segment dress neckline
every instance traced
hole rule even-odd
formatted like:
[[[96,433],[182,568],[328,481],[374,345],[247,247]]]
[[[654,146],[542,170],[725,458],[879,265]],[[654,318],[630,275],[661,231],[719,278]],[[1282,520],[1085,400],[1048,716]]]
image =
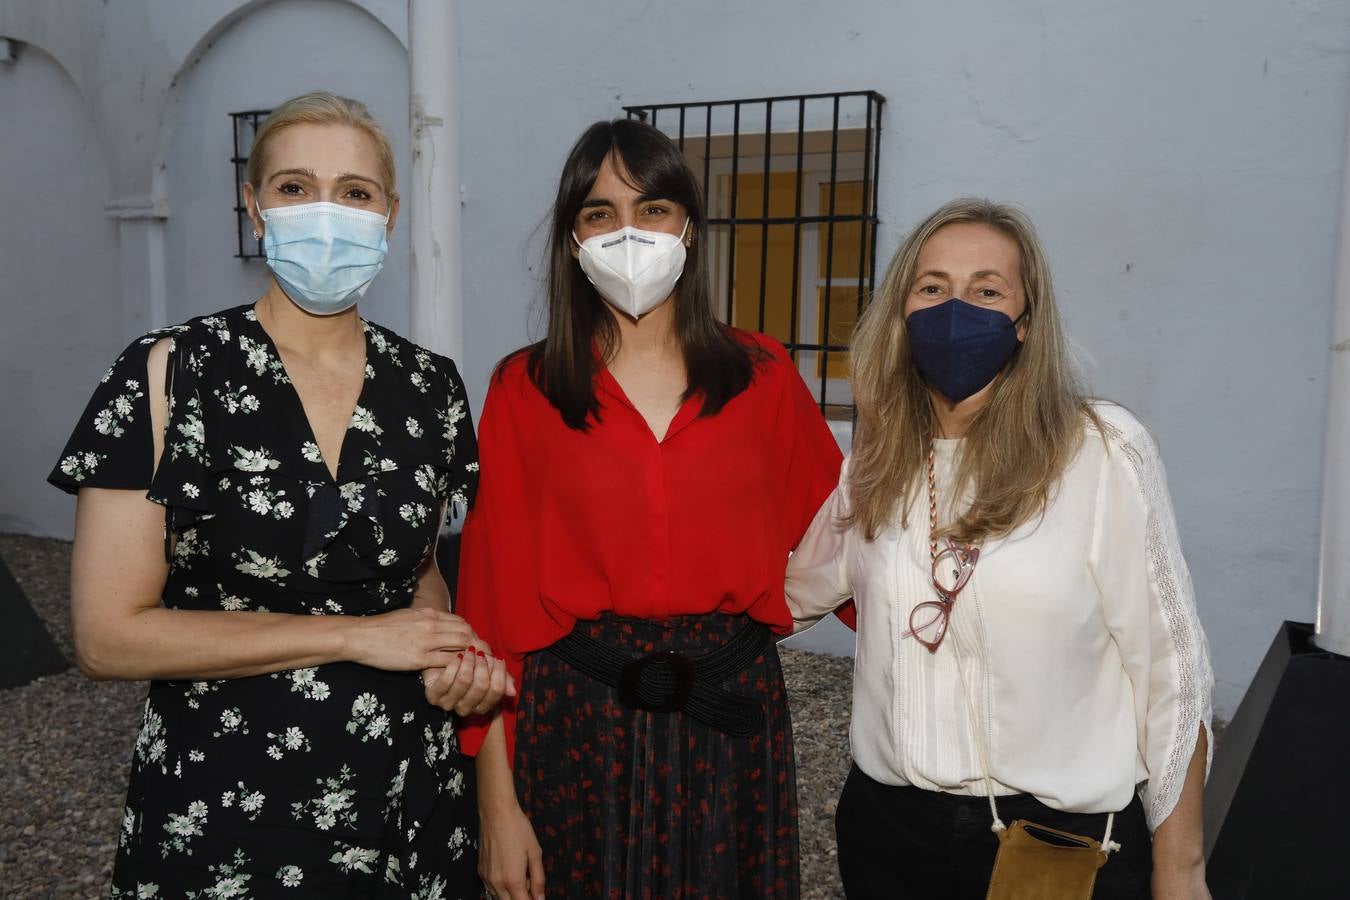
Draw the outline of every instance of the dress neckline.
[[[365,353],[362,365],[362,386],[343,432],[334,466],[331,470],[321,450],[310,418],[278,347],[257,315],[256,306],[246,308],[245,318],[257,329],[269,353],[276,359],[286,377],[286,392],[293,398],[307,441],[315,447],[315,457],[305,459],[317,466],[322,472],[327,482],[341,485],[349,446],[353,443],[348,439],[353,428],[358,411],[367,407],[367,396],[372,375],[370,331],[371,325],[363,318],[357,316],[361,326]]]

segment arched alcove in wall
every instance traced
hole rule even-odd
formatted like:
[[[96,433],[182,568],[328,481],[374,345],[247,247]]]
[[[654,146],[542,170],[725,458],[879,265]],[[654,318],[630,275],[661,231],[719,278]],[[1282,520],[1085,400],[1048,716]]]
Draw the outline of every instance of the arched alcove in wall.
[[[42,48],[28,44],[14,62],[0,65],[0,109],[4,109],[4,137],[0,142],[0,172],[11,189],[0,209],[0,246],[12,264],[4,272],[5,325],[0,330],[0,418],[8,425],[0,431],[0,531],[68,536],[71,525],[70,503],[43,482],[97,379],[119,350],[118,244],[115,224],[104,215],[111,185],[105,146],[87,103],[67,70]]]
[[[165,112],[159,181],[171,212],[164,228],[168,320],[175,321],[254,300],[265,282],[265,263],[236,259],[237,241],[234,216],[235,178],[230,159],[233,151],[232,112],[268,108],[285,99],[310,90],[324,89],[363,100],[390,134],[401,181],[412,165],[408,135],[408,69],[406,49],[383,22],[356,4],[306,0],[281,0],[243,8],[191,55],[175,81]],[[406,334],[409,323],[409,247],[406,216],[396,226],[386,267],[362,302],[363,315]]]

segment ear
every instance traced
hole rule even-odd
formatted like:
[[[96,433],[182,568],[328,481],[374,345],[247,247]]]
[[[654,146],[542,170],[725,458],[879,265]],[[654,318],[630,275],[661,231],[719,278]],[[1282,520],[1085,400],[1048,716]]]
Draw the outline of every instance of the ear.
[[[265,232],[265,226],[259,214],[254,189],[250,183],[244,181],[242,188],[243,204],[251,223],[255,239],[260,238]]]
[[[401,199],[398,194],[392,194],[390,204],[386,229],[386,239],[392,235],[400,208],[400,203]]]
[[[1030,306],[1028,304],[1015,322],[1016,328],[1016,335],[1019,343],[1024,343],[1029,327]]]

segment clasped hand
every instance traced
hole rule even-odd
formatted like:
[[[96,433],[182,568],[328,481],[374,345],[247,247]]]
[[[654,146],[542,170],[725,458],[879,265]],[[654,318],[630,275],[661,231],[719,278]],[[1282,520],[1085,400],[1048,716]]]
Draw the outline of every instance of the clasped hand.
[[[457,654],[454,661],[444,667],[424,669],[422,673],[426,699],[433,705],[462,716],[485,714],[495,708],[503,696],[516,697],[517,691],[514,680],[507,671],[505,661],[492,655],[491,648],[475,637],[476,642]]]
[[[358,619],[351,637],[349,658],[364,664],[391,671],[420,671],[428,702],[442,709],[462,715],[481,715],[493,709],[504,696],[515,697],[516,687],[503,660],[494,656],[491,649],[462,617],[442,610],[421,607],[404,609]]]

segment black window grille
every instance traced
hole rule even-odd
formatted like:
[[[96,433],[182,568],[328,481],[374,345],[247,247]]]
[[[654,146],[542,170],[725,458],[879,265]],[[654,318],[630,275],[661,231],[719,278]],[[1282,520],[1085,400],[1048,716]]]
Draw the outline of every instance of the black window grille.
[[[237,240],[236,258],[247,259],[266,258],[262,241],[253,237],[253,225],[243,204],[242,188],[249,151],[258,128],[270,113],[270,110],[251,110],[229,114],[232,120],[233,154],[231,161],[234,167],[235,213]]]
[[[828,419],[851,420],[855,411],[847,377],[849,339],[875,287],[878,177],[884,96],[872,90],[705,102],[657,104],[623,107],[629,118],[646,120],[676,141],[702,182],[708,211],[715,301],[720,318],[730,324],[767,333],[785,343]]]

